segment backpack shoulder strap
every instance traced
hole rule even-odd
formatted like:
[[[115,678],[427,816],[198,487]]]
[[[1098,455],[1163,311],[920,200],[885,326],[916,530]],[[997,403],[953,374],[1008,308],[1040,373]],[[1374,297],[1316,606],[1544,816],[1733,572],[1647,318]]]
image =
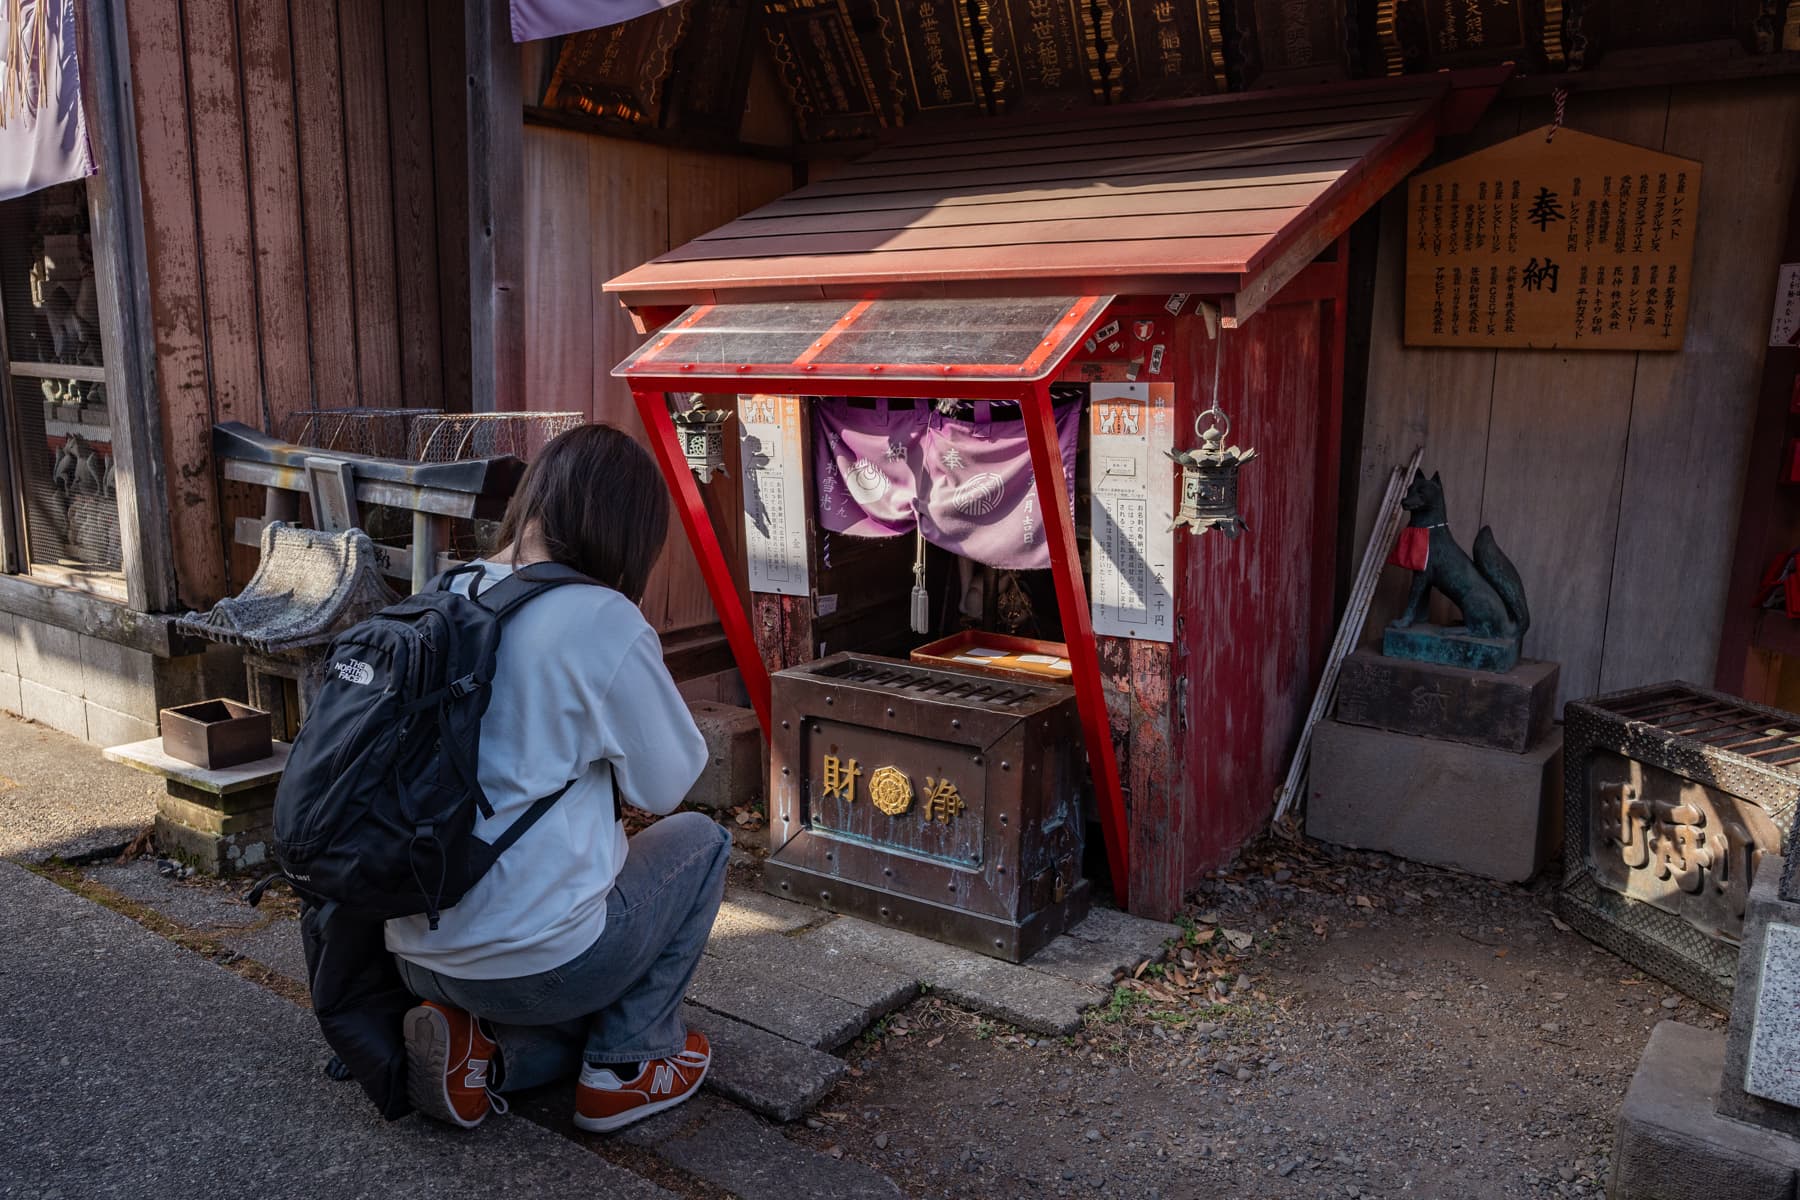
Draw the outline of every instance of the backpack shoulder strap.
[[[519,607],[541,593],[566,584],[602,585],[579,571],[560,563],[545,562],[531,564],[515,571],[504,579],[478,592],[472,591],[470,597],[503,620]]]

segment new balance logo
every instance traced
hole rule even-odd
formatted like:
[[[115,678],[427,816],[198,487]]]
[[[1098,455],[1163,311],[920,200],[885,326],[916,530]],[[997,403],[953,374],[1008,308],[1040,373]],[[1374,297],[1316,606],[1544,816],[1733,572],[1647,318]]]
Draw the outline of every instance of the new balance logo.
[[[661,1093],[672,1092],[676,1085],[676,1075],[673,1066],[666,1064],[656,1066],[651,1089],[652,1093]]]
[[[368,685],[374,679],[374,672],[371,665],[362,661],[353,659],[333,664],[340,679],[346,682],[359,685]]]
[[[466,1063],[467,1072],[464,1082],[464,1086],[471,1089],[484,1089],[487,1085],[488,1060],[471,1058]]]

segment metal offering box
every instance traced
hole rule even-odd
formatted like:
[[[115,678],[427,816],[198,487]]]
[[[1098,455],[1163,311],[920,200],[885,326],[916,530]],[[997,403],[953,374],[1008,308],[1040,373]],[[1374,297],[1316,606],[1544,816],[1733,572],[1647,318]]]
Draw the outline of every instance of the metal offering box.
[[[874,656],[841,654],[772,676],[771,855],[765,866],[765,886],[773,893],[1019,963],[1086,914],[1090,886],[1081,876],[1084,836],[1080,797],[1087,780],[1074,691],[1069,687],[917,665]]]

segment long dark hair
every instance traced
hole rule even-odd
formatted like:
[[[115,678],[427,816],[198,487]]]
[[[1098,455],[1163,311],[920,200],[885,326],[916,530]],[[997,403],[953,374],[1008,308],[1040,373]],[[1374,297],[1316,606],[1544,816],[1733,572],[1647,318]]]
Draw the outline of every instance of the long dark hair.
[[[667,535],[670,505],[666,487],[652,456],[627,433],[606,424],[588,424],[565,432],[549,442],[528,469],[507,508],[498,539],[517,553],[523,533],[534,524],[551,558],[612,587],[636,603],[642,601],[652,569]]]

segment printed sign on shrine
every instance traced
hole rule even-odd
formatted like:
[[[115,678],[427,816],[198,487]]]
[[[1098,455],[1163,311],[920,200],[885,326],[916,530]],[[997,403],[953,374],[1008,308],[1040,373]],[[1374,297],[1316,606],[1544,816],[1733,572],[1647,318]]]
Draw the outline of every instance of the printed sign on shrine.
[[[1568,350],[1678,350],[1682,343],[1690,298],[1692,250],[1699,212],[1700,162],[1566,128],[1543,127],[1413,177],[1408,183],[1405,343],[1418,346],[1558,348]]]

